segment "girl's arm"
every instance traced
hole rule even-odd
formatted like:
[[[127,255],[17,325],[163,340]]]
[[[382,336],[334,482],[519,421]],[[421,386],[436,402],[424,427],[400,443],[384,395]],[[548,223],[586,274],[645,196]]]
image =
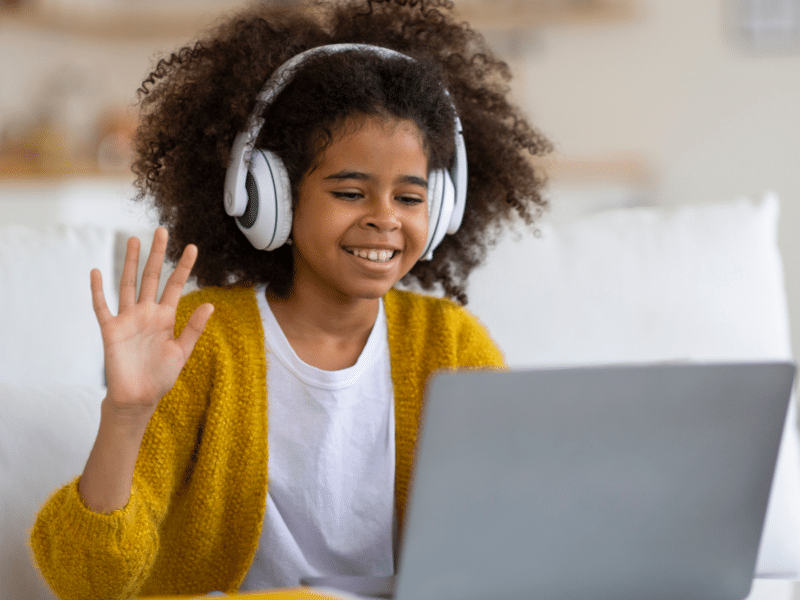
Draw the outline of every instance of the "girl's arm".
[[[136,237],[129,239],[120,287],[119,313],[114,317],[108,309],[103,292],[101,273],[97,270],[92,271],[91,282],[94,309],[100,325],[104,347],[108,392],[102,404],[99,432],[79,484],[79,491],[85,505],[95,512],[108,513],[126,506],[130,497],[134,469],[145,430],[161,398],[172,388],[213,311],[213,305],[203,303],[191,316],[186,326],[178,337],[174,337],[177,304],[197,255],[197,248],[191,245],[186,248],[176,268],[170,276],[159,302],[157,292],[168,236],[165,228],[158,228],[155,234],[149,257],[144,270],[138,300],[136,296],[136,278],[139,254],[139,241]]]
[[[133,598],[149,575],[160,545],[159,528],[169,501],[174,472],[185,470],[200,421],[187,411],[185,399],[208,394],[205,378],[193,376],[191,389],[176,379],[212,313],[211,304],[201,304],[189,315],[184,310],[178,320],[182,329],[176,339],[176,305],[197,251],[188,247],[168,282],[160,302],[155,300],[167,234],[162,228],[156,234],[138,299],[135,293],[139,243],[134,237],[129,241],[121,287],[119,313],[115,318],[106,306],[99,272],[92,272],[93,301],[103,337],[108,391],[102,405],[99,432],[82,476],[54,493],[39,513],[30,536],[35,559],[51,588],[63,599]],[[186,427],[176,429],[159,417],[158,405],[174,414],[178,410]],[[133,477],[138,455],[148,447],[148,476]],[[191,373],[208,371],[206,362],[195,360],[187,368]]]

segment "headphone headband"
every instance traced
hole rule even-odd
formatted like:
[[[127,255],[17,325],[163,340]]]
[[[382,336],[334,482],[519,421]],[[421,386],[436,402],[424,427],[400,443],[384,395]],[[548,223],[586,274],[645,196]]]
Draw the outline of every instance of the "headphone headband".
[[[388,58],[404,58],[408,60],[414,60],[409,56],[390,49],[366,44],[340,43],[311,48],[294,56],[280,66],[276,70],[256,97],[256,111],[259,106],[270,105],[273,101],[285,88],[292,79],[296,71],[308,60],[319,55],[329,55],[354,50],[369,52]],[[248,140],[252,148],[263,123],[263,119],[254,111],[247,128],[252,137]]]

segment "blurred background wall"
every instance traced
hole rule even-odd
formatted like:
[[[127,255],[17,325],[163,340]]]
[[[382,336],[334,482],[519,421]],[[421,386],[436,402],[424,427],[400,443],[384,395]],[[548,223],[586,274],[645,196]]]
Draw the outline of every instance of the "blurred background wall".
[[[516,77],[511,83],[514,99],[555,144],[557,153],[547,163],[554,190],[571,187],[589,191],[585,197],[607,197],[611,189],[621,198],[664,205],[731,200],[742,195],[757,197],[766,189],[774,189],[782,199],[781,240],[796,353],[800,354],[800,235],[800,109],[800,2],[794,0],[464,0],[455,4],[508,61]],[[55,180],[127,179],[125,140],[135,123],[135,90],[160,54],[191,39],[193,33],[220,13],[245,3],[216,0],[139,0],[5,0],[0,9],[0,188]]]
[[[541,28],[535,32],[535,52],[512,62],[519,76],[514,93],[566,157],[610,160],[606,170],[644,184],[659,204],[727,201],[744,194],[756,198],[766,189],[774,189],[782,199],[780,237],[794,336],[794,352],[800,353],[800,133],[800,2],[751,2],[727,0],[639,0],[633,4],[633,18],[615,22]]]

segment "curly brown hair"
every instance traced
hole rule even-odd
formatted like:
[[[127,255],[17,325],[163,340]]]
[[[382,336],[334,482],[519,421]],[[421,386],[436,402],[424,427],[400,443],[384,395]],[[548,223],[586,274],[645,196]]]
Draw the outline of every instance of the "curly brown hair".
[[[199,286],[265,283],[279,296],[287,296],[293,281],[293,257],[290,245],[266,253],[253,247],[223,209],[223,187],[234,136],[245,128],[259,92],[278,66],[302,51],[322,45],[347,42],[383,46],[411,56],[417,60],[351,60],[340,54],[304,64],[275,102],[258,109],[266,120],[256,145],[274,151],[286,164],[293,192],[345,117],[374,115],[413,120],[423,134],[430,169],[449,167],[454,159],[452,105],[462,120],[468,159],[468,187],[464,219],[458,233],[446,236],[429,261],[418,261],[401,283],[430,290],[440,286],[444,294],[465,305],[467,277],[482,261],[504,225],[520,217],[530,226],[547,204],[539,193],[545,178],[531,165],[530,156],[550,152],[550,144],[507,99],[510,74],[507,65],[493,54],[479,34],[453,17],[451,0],[319,0],[312,3],[274,6],[258,5],[214,27],[202,39],[160,60],[140,88],[141,120],[135,138],[136,158],[133,164],[138,200],[151,198],[170,233],[167,257],[176,262],[187,243],[201,248],[193,273]],[[450,99],[443,95],[442,86],[449,91]]]

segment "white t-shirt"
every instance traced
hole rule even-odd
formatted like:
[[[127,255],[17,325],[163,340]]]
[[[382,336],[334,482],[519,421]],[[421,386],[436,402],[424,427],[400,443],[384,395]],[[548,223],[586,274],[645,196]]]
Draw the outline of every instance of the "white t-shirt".
[[[394,485],[395,459],[394,410],[386,320],[382,300],[377,319],[366,345],[354,367],[330,372],[303,363],[292,349],[270,309],[262,287],[255,290],[266,338],[268,406],[268,492],[265,518],[256,554],[240,590],[249,591],[298,586],[300,577],[326,575],[391,575],[394,570]]]

